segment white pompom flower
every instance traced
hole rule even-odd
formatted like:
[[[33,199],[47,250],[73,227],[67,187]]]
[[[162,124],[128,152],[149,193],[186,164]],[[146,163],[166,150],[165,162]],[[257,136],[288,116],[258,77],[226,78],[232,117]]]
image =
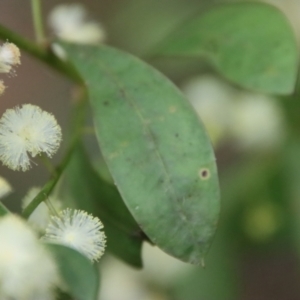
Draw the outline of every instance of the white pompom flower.
[[[186,82],[182,89],[203,122],[214,145],[216,146],[222,143],[229,135],[229,131],[232,114],[232,100],[235,96],[235,90],[225,82],[215,76],[209,75],[202,75],[202,76],[193,78]]]
[[[29,154],[33,157],[43,152],[50,158],[58,149],[62,139],[61,129],[53,115],[44,111],[36,105],[26,104],[21,107],[17,107],[13,109],[9,109],[5,112],[0,120],[0,159],[4,165],[13,170],[20,170],[24,171],[28,170],[31,166]]]
[[[238,146],[245,150],[247,149],[252,150],[267,151],[278,148],[284,140],[285,136],[285,130],[286,126],[283,112],[276,98],[260,94],[244,92],[236,99],[233,112],[232,123],[232,134]]]
[[[20,64],[20,51],[18,47],[15,44],[6,42],[1,46],[0,47],[0,73],[10,73],[13,67]]]
[[[54,299],[54,289],[59,283],[59,277],[57,267],[53,258],[38,239],[34,231],[20,217],[10,214],[0,218],[0,299],[16,299],[21,300],[44,299]]]
[[[87,13],[85,9],[82,5],[78,4],[70,4],[68,5],[59,5],[53,9],[49,16],[49,25],[53,30],[56,35],[61,39],[70,42],[74,43],[87,44],[97,44],[103,42],[105,39],[105,32],[101,25],[97,21],[87,20]]]
[[[44,232],[47,226],[50,221],[50,214],[49,209],[45,202],[41,202],[37,207],[31,214],[28,219],[29,224],[33,226],[33,228],[37,230],[42,233]],[[41,190],[41,188],[39,187],[33,187],[28,190],[28,191],[25,196],[22,200],[22,205],[23,209],[27,207],[38,194]],[[55,197],[51,197],[51,204],[53,207],[55,211],[59,211],[62,209],[62,205],[60,201]]]
[[[86,211],[67,209],[61,212],[59,217],[55,216],[51,216],[51,221],[46,229],[46,233],[42,240],[57,243],[65,245],[75,249],[88,257],[92,261],[97,261],[104,254],[106,243],[106,238],[105,233],[100,229],[103,229],[103,224],[98,218],[88,214]]]

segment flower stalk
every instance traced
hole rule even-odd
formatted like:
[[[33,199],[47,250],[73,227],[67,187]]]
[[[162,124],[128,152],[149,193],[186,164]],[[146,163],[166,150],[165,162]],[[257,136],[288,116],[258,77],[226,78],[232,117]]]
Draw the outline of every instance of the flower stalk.
[[[75,69],[72,64],[67,61],[63,61],[55,55],[51,49],[50,45],[48,44],[39,45],[30,41],[30,40],[26,39],[5,27],[0,24],[0,39],[7,40],[12,43],[16,44],[18,47],[34,57],[35,58],[45,63],[52,68],[53,68],[72,80],[76,83],[83,84],[83,80]]]
[[[31,0],[31,5],[33,20],[34,28],[35,32],[36,40],[38,44],[42,44],[44,43],[46,39],[45,38],[43,26],[42,16],[41,9],[41,4],[40,0]]]
[[[32,201],[23,211],[22,216],[27,219],[28,219],[31,214],[37,207],[41,203],[47,199],[55,187],[61,177],[63,172],[67,166],[72,156],[73,152],[79,141],[82,133],[81,130],[85,117],[87,105],[86,91],[83,88],[83,95],[81,101],[78,102],[75,109],[71,140],[69,146],[63,159],[59,166],[55,170],[54,174],[51,179],[47,182],[36,197]]]

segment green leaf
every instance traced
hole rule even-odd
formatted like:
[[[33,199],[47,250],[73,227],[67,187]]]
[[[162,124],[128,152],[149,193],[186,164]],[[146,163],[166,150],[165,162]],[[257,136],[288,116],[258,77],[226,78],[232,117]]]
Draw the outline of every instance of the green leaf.
[[[141,247],[143,239],[142,231],[135,221],[125,205],[119,193],[116,188],[102,179],[92,167],[81,144],[74,153],[72,159],[66,172],[67,179],[72,197],[79,208],[89,212],[99,217],[104,225],[104,230],[107,237],[107,250],[111,252],[128,263],[137,268],[142,268],[141,251]]]
[[[96,267],[91,264],[90,260],[77,251],[68,247],[62,245],[56,244],[46,243],[47,247],[49,248],[53,255],[58,265],[59,271],[62,278],[65,284],[67,285],[68,291],[73,297],[79,300],[97,300],[99,282],[100,282],[98,271]]]
[[[104,157],[116,184],[128,208],[148,237],[164,251],[184,261],[197,264],[201,262],[210,245],[216,229],[219,212],[219,190],[215,157],[209,140],[203,126],[189,104],[175,86],[166,78],[154,69],[136,58],[130,55],[106,46],[87,47],[66,45],[66,49],[72,61],[85,80],[89,93],[94,119],[96,134]]]
[[[0,202],[0,216],[3,216],[7,214],[8,213],[9,213],[8,209]]]
[[[222,5],[210,10],[190,21],[174,32],[170,36],[158,49],[157,54],[201,58],[208,58],[224,76],[243,87],[263,92],[279,94],[288,94],[293,91],[296,80],[298,64],[298,51],[296,41],[291,27],[284,15],[274,7],[266,4],[254,3],[239,3]]]

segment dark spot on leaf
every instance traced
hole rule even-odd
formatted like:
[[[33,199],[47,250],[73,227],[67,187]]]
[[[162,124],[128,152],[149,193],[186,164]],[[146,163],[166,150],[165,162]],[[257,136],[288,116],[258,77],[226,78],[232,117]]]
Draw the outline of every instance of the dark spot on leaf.
[[[106,100],[103,104],[106,106],[110,105],[109,104],[108,100],[107,102]]]
[[[175,137],[177,137],[178,139],[179,135],[178,132],[177,134],[176,132]]]
[[[208,180],[206,179],[210,178],[210,173],[209,169],[205,168],[201,168],[203,169],[200,169],[199,174],[200,179],[204,180]]]

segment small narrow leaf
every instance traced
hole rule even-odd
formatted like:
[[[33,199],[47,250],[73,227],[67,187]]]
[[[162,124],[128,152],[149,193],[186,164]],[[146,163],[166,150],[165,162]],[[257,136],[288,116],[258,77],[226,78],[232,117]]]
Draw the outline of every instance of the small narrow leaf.
[[[198,58],[208,58],[224,76],[243,87],[259,91],[278,94],[288,94],[292,92],[296,81],[298,65],[298,53],[297,44],[291,26],[283,14],[273,6],[267,4],[251,2],[253,3],[237,3],[218,6],[193,19],[171,34],[169,38],[156,50],[159,55],[191,57]]]
[[[157,71],[134,57],[106,46],[89,47],[66,45],[66,49],[72,62],[85,80],[91,102],[96,132],[101,150],[116,184],[128,208],[149,238],[162,249],[181,260],[197,264],[201,262],[210,245],[216,229],[219,211],[219,188],[214,153],[203,126],[189,104],[173,84]]]
[[[79,300],[96,300],[98,294],[99,276],[97,268],[93,266],[89,259],[84,256],[78,252],[68,247],[62,245],[46,243],[47,246],[53,254],[54,257],[58,265],[60,274],[65,284],[67,285],[68,291],[73,297]]]
[[[140,228],[137,224],[128,210],[116,188],[102,179],[92,167],[81,144],[74,153],[72,159],[66,172],[67,180],[70,190],[71,195],[79,208],[99,217],[104,225],[104,230],[107,237],[107,250],[111,252],[126,262],[137,268],[141,268],[142,264],[141,255],[141,247],[143,239]]]

